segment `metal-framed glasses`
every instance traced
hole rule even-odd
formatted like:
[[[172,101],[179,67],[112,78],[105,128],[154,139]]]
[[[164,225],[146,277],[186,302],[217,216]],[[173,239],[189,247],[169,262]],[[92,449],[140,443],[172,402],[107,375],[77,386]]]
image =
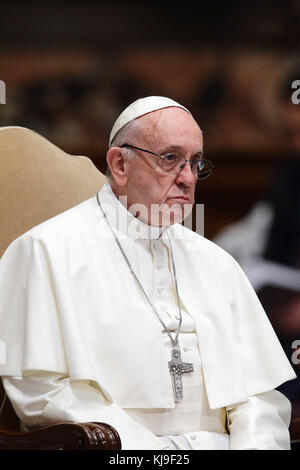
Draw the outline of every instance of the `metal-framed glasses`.
[[[152,155],[160,158],[160,166],[162,170],[168,173],[175,174],[179,174],[185,167],[186,163],[190,164],[193,175],[198,179],[204,179],[210,176],[215,166],[211,161],[203,158],[203,154],[199,156],[192,157],[191,160],[186,160],[184,156],[180,155],[175,152],[170,152],[164,155],[161,155],[145,149],[141,148],[128,144],[123,144],[120,148],[126,148],[138,150]]]

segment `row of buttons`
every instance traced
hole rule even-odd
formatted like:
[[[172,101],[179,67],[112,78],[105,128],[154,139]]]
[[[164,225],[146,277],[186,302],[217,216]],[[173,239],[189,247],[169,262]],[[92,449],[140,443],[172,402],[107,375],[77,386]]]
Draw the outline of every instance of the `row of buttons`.
[[[153,247],[156,251],[157,250],[161,247],[161,243],[158,241],[153,241]]]
[[[169,297],[168,291],[169,289],[171,279],[170,274],[168,267],[166,252],[162,243],[162,240],[155,240],[151,242],[155,252],[154,257],[156,262],[155,266],[158,271],[157,278],[159,285],[155,287],[155,291],[156,295],[160,296],[162,301],[167,296]],[[175,319],[179,321],[180,317],[178,310],[171,314],[170,309],[164,304],[160,304],[160,310],[168,315],[168,317],[173,317],[175,312]],[[163,268],[165,270],[163,273]],[[177,305],[177,299],[176,302]]]
[[[153,242],[153,247],[156,252],[160,249],[162,248],[162,244],[159,241],[155,240]],[[159,295],[163,294],[165,292],[166,288],[166,286],[160,286],[156,287],[156,293]],[[162,262],[161,256],[159,256],[160,260],[156,264],[156,269],[160,271],[162,271],[164,267],[164,266]],[[164,253],[160,254],[163,255],[163,254]]]
[[[169,310],[165,304],[162,304],[160,307],[162,311],[168,314],[170,314]],[[175,316],[175,317],[178,321],[180,318],[179,313],[176,313]]]
[[[161,286],[156,288],[156,291],[158,294],[162,294],[166,288],[167,287]]]

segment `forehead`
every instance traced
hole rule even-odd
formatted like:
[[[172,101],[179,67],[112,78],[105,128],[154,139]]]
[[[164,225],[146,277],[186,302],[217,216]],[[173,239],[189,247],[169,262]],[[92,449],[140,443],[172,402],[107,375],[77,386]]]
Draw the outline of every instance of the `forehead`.
[[[179,146],[186,146],[186,144],[202,146],[202,132],[199,126],[191,115],[183,109],[175,107],[172,107],[152,112],[140,118],[141,130],[141,136],[146,144],[156,144],[156,146],[162,147],[168,145]]]

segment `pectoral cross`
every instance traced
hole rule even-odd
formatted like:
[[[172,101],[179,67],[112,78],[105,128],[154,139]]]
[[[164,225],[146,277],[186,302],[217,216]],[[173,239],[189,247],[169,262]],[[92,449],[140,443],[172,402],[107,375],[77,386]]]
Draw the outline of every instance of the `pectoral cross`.
[[[171,374],[173,380],[173,384],[174,396],[175,402],[181,401],[183,398],[182,373],[189,372],[195,371],[192,363],[186,363],[182,362],[181,358],[181,354],[179,349],[172,349],[172,358],[170,362],[168,362],[169,366],[169,370]]]

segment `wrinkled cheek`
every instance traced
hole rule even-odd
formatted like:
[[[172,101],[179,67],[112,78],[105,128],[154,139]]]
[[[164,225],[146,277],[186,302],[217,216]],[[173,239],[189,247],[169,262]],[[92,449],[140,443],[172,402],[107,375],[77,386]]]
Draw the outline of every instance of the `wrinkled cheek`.
[[[180,223],[191,213],[193,208],[193,204],[186,204],[182,205],[176,204],[176,205],[170,207],[170,214],[171,222],[172,224],[176,223]]]
[[[183,206],[179,204],[174,204],[171,206],[166,206],[165,210],[162,212],[161,217],[161,225],[166,226],[182,222],[182,221],[184,217],[184,206]]]

